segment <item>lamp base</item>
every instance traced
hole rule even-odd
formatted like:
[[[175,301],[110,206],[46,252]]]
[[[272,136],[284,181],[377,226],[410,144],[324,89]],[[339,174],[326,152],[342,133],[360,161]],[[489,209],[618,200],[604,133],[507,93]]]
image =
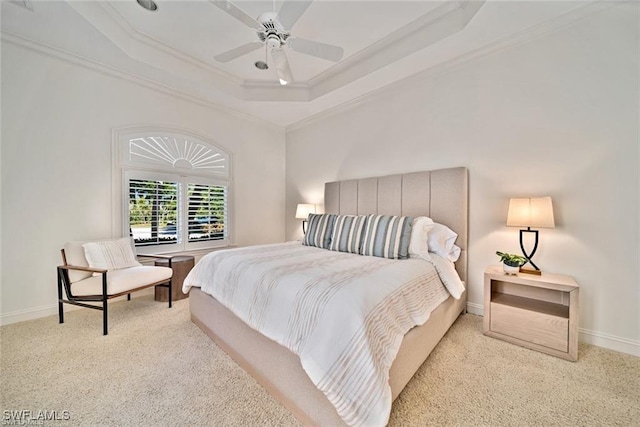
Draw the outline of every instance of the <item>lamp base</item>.
[[[542,271],[540,270],[530,269],[520,268],[520,273],[530,274],[534,275],[538,275],[538,276],[542,274]]]
[[[522,252],[527,261],[526,260],[525,264],[529,263],[533,268],[533,269],[520,268],[520,272],[522,273],[534,275],[541,275],[541,272],[537,266],[533,263],[532,258],[535,253],[537,249],[538,243],[538,230],[531,230],[529,226],[526,230],[521,229],[519,235],[519,241]],[[525,232],[534,233],[534,245],[533,249],[529,255],[525,250],[523,242],[523,235]]]

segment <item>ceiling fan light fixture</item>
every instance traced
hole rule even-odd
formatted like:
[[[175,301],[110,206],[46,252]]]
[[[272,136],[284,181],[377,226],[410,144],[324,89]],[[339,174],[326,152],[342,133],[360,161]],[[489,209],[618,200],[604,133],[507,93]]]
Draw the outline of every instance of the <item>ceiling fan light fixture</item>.
[[[145,9],[151,11],[156,11],[158,7],[156,3],[152,0],[136,0],[139,5]]]
[[[280,47],[282,43],[280,39],[277,35],[271,35],[267,37],[266,41],[266,45],[268,49],[272,49]]]
[[[276,69],[280,83],[283,86],[293,81],[293,77],[289,63],[286,55],[283,49],[279,48],[271,50],[271,54],[273,61],[273,63]]]

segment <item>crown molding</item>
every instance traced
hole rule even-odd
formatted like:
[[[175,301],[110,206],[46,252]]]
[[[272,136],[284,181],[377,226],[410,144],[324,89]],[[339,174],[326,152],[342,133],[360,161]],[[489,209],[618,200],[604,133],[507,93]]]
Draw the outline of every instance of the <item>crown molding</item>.
[[[22,36],[3,29],[0,32],[0,40],[7,43],[61,60],[94,71],[132,83],[145,88],[154,90],[162,93],[212,110],[230,116],[278,131],[282,131],[284,127],[274,123],[227,106],[216,103],[204,98],[161,83],[156,80],[147,79],[140,76],[80,55],[37,41]]]
[[[246,81],[242,86],[244,95],[243,99],[247,101],[288,102],[307,102],[311,101],[310,92],[308,85],[303,83],[293,83],[283,86],[278,83],[272,83],[253,81]]]
[[[130,58],[137,60],[157,68],[160,63],[164,69],[178,75],[185,76],[191,80],[199,83],[208,85],[232,94],[237,98],[241,98],[240,86],[242,79],[237,78],[189,55],[183,53],[171,47],[136,30],[111,6],[101,0],[89,2],[67,1],[67,4]]]
[[[463,30],[484,4],[485,0],[478,1],[456,1],[444,3],[345,60],[337,64],[309,81],[312,99],[322,96],[376,71],[458,32]]]
[[[401,80],[396,81],[352,99],[285,126],[286,132],[297,130],[334,116],[356,108],[361,105],[372,102],[404,87],[415,84],[425,79],[439,76],[448,73],[457,68],[530,42],[574,25],[580,21],[592,15],[629,2],[613,2],[605,0],[596,0],[550,20],[545,21],[506,37],[491,44],[462,55],[411,75]]]

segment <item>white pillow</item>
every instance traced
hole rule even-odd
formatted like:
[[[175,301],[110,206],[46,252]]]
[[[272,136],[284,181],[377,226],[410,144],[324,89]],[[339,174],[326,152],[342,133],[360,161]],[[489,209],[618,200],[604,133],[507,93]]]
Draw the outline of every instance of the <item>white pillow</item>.
[[[446,288],[455,299],[459,299],[465,290],[464,284],[461,280],[455,268],[454,263],[435,254],[432,255],[431,261]]]
[[[86,258],[90,267],[109,270],[116,270],[143,265],[137,261],[131,243],[131,238],[126,237],[118,239],[90,242],[83,244]]]
[[[443,224],[435,223],[428,234],[428,245],[429,251],[453,262],[455,262],[460,256],[461,249],[457,246],[454,243],[458,235],[452,230]]]
[[[431,258],[429,254],[428,239],[428,234],[435,223],[428,217],[421,216],[413,219],[409,246],[408,251],[410,258],[421,258],[429,261]]]

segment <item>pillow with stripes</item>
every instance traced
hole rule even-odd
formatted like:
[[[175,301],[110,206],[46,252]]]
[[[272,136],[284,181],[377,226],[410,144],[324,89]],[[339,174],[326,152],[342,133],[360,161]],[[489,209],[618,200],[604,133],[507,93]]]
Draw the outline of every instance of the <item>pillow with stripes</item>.
[[[362,237],[367,217],[365,216],[341,215],[337,215],[335,221],[331,241],[329,249],[333,251],[337,251],[358,254],[360,254],[361,248]]]
[[[302,242],[303,245],[312,246],[327,249],[329,249],[335,219],[336,215],[332,214],[309,214],[308,221],[307,231]]]
[[[411,234],[412,217],[404,216],[369,215],[366,222],[361,254],[382,257],[392,259],[404,259],[408,258],[408,250]]]

